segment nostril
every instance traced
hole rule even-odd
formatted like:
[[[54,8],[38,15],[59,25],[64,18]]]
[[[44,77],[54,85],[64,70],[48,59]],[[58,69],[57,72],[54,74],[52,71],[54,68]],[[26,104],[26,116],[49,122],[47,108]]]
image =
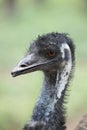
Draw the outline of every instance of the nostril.
[[[27,67],[27,64],[21,64],[20,67]]]

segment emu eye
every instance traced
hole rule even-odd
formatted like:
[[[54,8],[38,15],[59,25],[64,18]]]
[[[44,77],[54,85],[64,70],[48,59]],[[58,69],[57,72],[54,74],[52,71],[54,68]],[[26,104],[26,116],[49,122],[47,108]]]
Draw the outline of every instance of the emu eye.
[[[50,58],[52,58],[56,56],[56,52],[52,50],[51,50],[47,52],[47,56]]]

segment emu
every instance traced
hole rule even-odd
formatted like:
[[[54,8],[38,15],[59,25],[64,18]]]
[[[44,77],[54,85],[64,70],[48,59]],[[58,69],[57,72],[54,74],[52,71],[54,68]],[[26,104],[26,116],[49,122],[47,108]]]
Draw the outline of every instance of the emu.
[[[29,49],[24,57],[13,70],[11,73],[13,77],[24,74],[39,70],[44,72],[44,80],[41,92],[37,101],[30,120],[27,122],[24,128],[24,130],[64,130],[66,129],[66,125],[65,123],[66,121],[65,116],[65,112],[66,112],[64,107],[66,92],[70,80],[72,76],[73,69],[75,65],[75,47],[72,40],[64,33],[56,33],[52,32],[54,33],[49,33],[45,35],[40,36],[39,35],[37,39],[32,42]],[[85,130],[87,130],[87,121],[86,124]]]

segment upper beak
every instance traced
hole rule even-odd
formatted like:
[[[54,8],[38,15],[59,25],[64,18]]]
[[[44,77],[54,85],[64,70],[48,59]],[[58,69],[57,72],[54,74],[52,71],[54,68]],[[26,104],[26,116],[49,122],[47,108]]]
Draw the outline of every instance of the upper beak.
[[[18,64],[12,71],[11,73],[13,77],[15,77],[19,75],[28,73],[34,71],[41,69],[40,68],[41,63],[39,61],[35,56],[34,54],[30,54],[30,55],[25,56]]]

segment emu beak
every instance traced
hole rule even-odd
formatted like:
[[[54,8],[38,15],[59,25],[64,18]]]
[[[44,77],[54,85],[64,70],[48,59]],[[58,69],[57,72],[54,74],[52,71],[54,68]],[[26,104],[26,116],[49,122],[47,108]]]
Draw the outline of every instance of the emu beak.
[[[17,77],[16,76],[28,73],[38,70],[40,70],[40,66],[41,64],[38,59],[39,58],[35,58],[37,57],[33,54],[28,54],[30,55],[25,56],[18,64],[12,71],[11,74],[13,77]]]

